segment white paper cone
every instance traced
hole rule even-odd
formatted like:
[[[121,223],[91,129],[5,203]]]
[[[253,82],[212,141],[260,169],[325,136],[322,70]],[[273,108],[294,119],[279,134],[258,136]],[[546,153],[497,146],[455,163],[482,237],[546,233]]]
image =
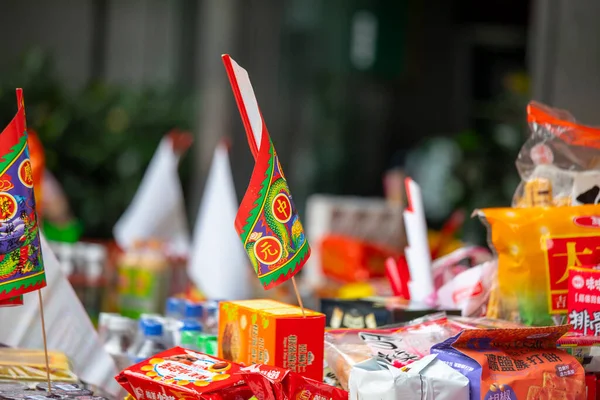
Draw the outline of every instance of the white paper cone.
[[[190,277],[196,285],[208,299],[245,299],[250,297],[252,292],[252,271],[249,265],[248,257],[234,227],[234,222],[238,206],[229,160],[227,148],[224,144],[220,144],[215,151],[194,231],[194,239],[188,271]]]
[[[67,355],[73,364],[73,371],[84,381],[98,386],[113,396],[119,395],[122,390],[114,378],[118,371],[112,358],[104,349],[88,315],[69,282],[61,271],[59,263],[44,237],[41,235],[42,251],[48,286],[42,289],[47,340],[49,350],[61,351]],[[33,349],[43,349],[43,340],[41,328],[40,311],[36,292],[24,296],[24,306],[0,308],[0,320],[7,322],[0,325],[0,342],[13,347]]]
[[[431,256],[428,242],[427,229],[421,193],[419,186],[411,179],[407,179],[407,194],[409,198],[410,207],[403,211],[404,222],[408,243],[405,253],[410,272],[411,280],[409,284],[410,295],[412,300],[418,303],[424,303],[434,292],[434,288],[431,267]]]
[[[125,249],[130,248],[137,240],[159,239],[164,240],[169,244],[172,251],[178,254],[187,254],[190,241],[181,184],[178,174],[179,155],[175,153],[170,138],[165,137],[161,142],[147,170],[132,202],[114,227],[113,234],[119,246]]]

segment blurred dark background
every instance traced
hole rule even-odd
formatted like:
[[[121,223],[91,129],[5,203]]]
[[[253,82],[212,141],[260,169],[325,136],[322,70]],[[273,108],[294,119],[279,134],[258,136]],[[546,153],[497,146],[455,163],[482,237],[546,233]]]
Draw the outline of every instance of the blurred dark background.
[[[173,127],[191,130],[197,138],[181,169],[191,220],[197,209],[208,167],[215,145],[223,135],[232,139],[231,159],[239,198],[251,174],[252,160],[219,55],[230,53],[249,73],[263,113],[300,208],[311,193],[382,196],[382,173],[392,167],[404,167],[422,185],[431,225],[440,226],[454,208],[508,205],[518,181],[513,163],[527,132],[524,107],[531,98],[569,109],[584,122],[600,123],[593,101],[599,96],[600,79],[595,72],[600,63],[596,18],[600,13],[600,4],[588,1],[462,0],[145,0],[4,0],[0,17],[0,114],[6,122],[14,112],[13,87],[24,86],[29,125],[37,131],[46,148],[48,166],[64,186],[87,236],[110,237],[113,224],[128,204],[161,136]],[[477,241],[481,231],[466,227],[465,238]]]

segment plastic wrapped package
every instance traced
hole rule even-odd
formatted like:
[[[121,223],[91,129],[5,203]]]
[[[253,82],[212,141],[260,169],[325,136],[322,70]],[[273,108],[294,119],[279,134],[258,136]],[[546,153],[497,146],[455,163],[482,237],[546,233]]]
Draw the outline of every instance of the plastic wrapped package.
[[[359,363],[352,368],[349,385],[351,399],[372,400],[420,400],[424,399],[447,400],[469,400],[469,381],[466,377],[443,362],[437,359],[435,355],[429,355],[405,368],[399,369],[387,366],[383,366],[374,359],[369,360]]]
[[[486,315],[488,301],[494,284],[494,278],[497,273],[497,260],[492,260],[465,270],[454,277],[438,289],[437,294],[437,298],[438,306],[443,309],[461,309],[461,316],[470,317],[478,317]]]
[[[46,362],[43,350],[33,350],[14,348],[0,348],[0,379],[4,379],[24,381],[40,381],[47,379]],[[72,371],[67,356],[60,352],[48,351],[50,371],[50,378],[54,381],[73,383],[79,381],[77,377]]]
[[[600,205],[585,205],[577,207],[544,207],[484,209],[475,211],[487,226],[490,244],[495,250],[498,257],[497,286],[491,293],[487,316],[518,322],[533,326],[559,325],[565,321],[567,312],[567,295],[569,287],[568,270],[569,266],[594,266],[600,264],[600,236],[599,225]]]
[[[565,325],[554,327],[482,330],[465,330],[458,335],[434,346],[431,350],[442,361],[469,379],[470,400],[486,399],[567,400],[586,400],[585,372],[580,364],[571,356],[557,349],[555,344],[559,338],[566,333],[569,327]]]
[[[531,135],[522,147],[516,161],[516,166],[521,178],[521,183],[518,187],[513,198],[513,207],[550,206],[562,206],[598,203],[600,191],[600,160],[597,155],[600,148],[600,129],[579,124],[571,114],[566,111],[548,107],[536,102],[528,104],[527,113]]]
[[[374,357],[381,362],[396,367],[403,367],[428,355],[431,346],[444,340],[458,333],[461,329],[458,325],[451,323],[444,313],[437,313],[410,322],[404,325],[392,328],[367,330],[337,330],[327,332],[325,338],[325,356],[328,366],[338,379],[340,384],[344,389],[348,389],[348,380],[351,369],[356,364]]]
[[[182,399],[227,400],[317,400],[322,399],[343,400],[348,398],[347,392],[326,384],[319,380],[314,380],[282,368],[257,364],[246,367],[204,354],[191,351],[179,347],[175,347],[130,367],[121,372],[115,379],[136,399]]]

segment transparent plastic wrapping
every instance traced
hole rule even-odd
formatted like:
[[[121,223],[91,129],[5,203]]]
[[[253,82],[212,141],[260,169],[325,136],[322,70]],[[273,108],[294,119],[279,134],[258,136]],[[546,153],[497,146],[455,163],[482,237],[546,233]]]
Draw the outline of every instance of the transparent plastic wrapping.
[[[536,102],[531,102],[527,109],[528,122],[531,134],[522,147],[516,161],[516,166],[521,178],[521,182],[517,189],[513,198],[512,207],[551,206],[564,206],[586,204],[597,204],[600,192],[600,129],[579,124],[568,111],[551,108]]]
[[[391,328],[380,329],[346,330],[327,331],[325,338],[325,359],[330,369],[336,376],[340,384],[344,389],[348,390],[348,378],[353,365],[359,362],[375,357],[378,361],[398,367],[403,366],[420,359],[429,354],[430,347],[458,333],[461,329],[458,325],[454,324],[446,317],[445,313],[437,313]]]

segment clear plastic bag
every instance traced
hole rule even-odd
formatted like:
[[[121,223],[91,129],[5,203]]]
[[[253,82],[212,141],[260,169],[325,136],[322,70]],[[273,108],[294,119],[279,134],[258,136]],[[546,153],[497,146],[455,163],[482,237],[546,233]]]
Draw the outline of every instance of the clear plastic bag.
[[[462,328],[449,321],[445,313],[437,313],[391,328],[368,330],[337,330],[327,332],[325,338],[325,356],[326,362],[344,389],[348,390],[348,378],[353,365],[359,362],[375,357],[378,361],[398,367],[403,366],[420,359],[429,354],[430,347],[458,333]]]
[[[516,161],[516,166],[522,180],[513,197],[513,207],[550,206],[564,206],[584,204],[597,204],[600,197],[600,129],[579,124],[569,112],[563,110],[551,108],[536,102],[531,102],[527,107],[528,122],[531,134],[522,147]]]

